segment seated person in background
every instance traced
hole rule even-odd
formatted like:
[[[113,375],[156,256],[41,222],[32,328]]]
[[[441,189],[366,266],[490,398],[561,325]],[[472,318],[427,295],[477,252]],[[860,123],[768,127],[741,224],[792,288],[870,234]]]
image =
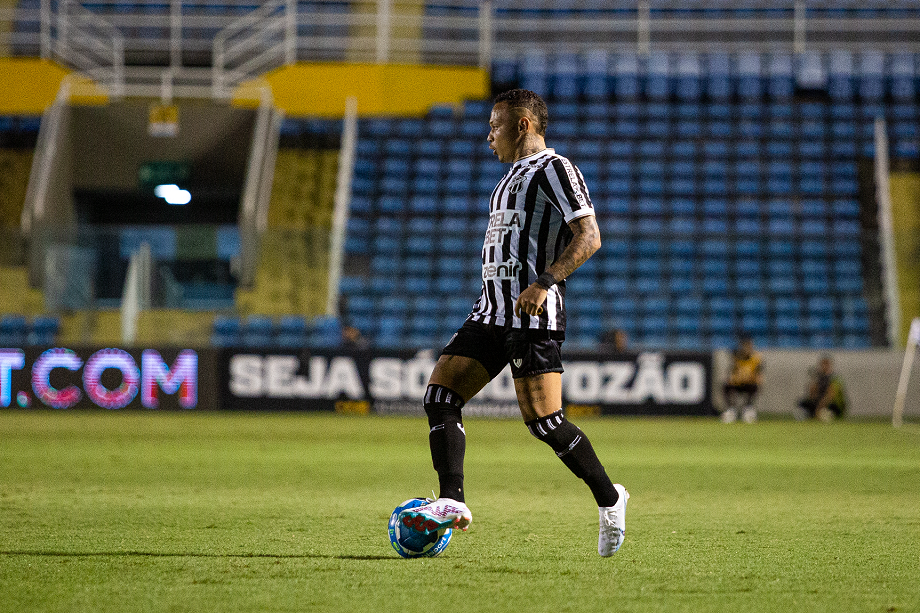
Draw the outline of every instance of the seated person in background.
[[[617,328],[605,331],[600,340],[600,350],[611,354],[622,354],[628,350],[628,336],[624,329]]]
[[[762,359],[760,354],[755,351],[752,339],[748,337],[743,337],[733,355],[732,364],[728,379],[723,388],[725,403],[725,409],[722,414],[722,422],[731,423],[738,419],[740,407],[742,420],[749,424],[755,421],[757,416],[753,403],[762,382]]]
[[[832,358],[826,354],[820,359],[817,369],[811,369],[811,378],[806,397],[801,400],[798,407],[794,408],[794,414],[797,420],[816,419],[826,422],[843,417],[847,409],[844,388],[842,380],[834,371]]]
[[[353,351],[364,351],[370,348],[368,341],[364,338],[359,329],[353,326],[345,325],[341,329],[342,348]]]

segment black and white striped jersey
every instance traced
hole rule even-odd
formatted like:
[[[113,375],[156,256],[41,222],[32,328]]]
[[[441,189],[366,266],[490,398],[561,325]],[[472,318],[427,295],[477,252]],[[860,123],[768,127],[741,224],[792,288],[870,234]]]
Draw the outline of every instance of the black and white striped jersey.
[[[514,305],[520,293],[535,281],[567,247],[574,235],[567,224],[578,217],[595,214],[583,176],[571,162],[551,149],[546,149],[515,162],[493,191],[490,202],[490,218],[482,251],[482,292],[468,319],[486,324],[564,333],[566,319],[564,304],[565,282],[561,281],[549,290],[544,311],[540,316],[514,315]]]

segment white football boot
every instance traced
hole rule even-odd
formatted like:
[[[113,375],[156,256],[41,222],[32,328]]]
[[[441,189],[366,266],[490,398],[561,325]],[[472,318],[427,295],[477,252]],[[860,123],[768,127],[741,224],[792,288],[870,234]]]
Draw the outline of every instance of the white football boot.
[[[621,546],[625,537],[625,517],[626,505],[630,495],[621,484],[613,484],[619,494],[619,498],[616,504],[610,507],[599,507],[599,513],[600,527],[598,545],[598,552],[601,557],[611,557]]]
[[[424,506],[407,509],[401,512],[398,517],[398,521],[404,525],[426,534],[448,528],[467,531],[472,519],[471,512],[464,503],[448,498],[439,498]]]

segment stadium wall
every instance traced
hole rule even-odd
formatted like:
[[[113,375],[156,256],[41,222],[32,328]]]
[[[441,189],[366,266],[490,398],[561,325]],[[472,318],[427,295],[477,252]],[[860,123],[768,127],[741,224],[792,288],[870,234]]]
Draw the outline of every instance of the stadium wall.
[[[62,81],[69,71],[51,61],[27,58],[0,58],[0,83],[3,83],[4,94],[0,98],[0,114],[13,115],[41,115],[54,101]]]
[[[16,115],[39,116],[54,102],[64,78],[73,74],[69,70],[52,61],[33,58],[16,58],[0,57],[0,81],[3,85],[3,91],[0,97],[0,115]],[[72,89],[71,101],[76,104],[103,104],[107,99],[106,95],[85,77],[75,77],[77,87]]]
[[[490,95],[488,71],[480,68],[451,66],[325,63],[297,63],[269,71],[263,78],[240,85],[233,105],[244,107],[256,105],[259,98],[244,94],[264,82],[270,83],[275,105],[288,116],[315,116],[337,118],[344,116],[346,97],[355,96],[358,100],[358,111],[361,116],[387,115],[404,116],[423,116],[433,105],[460,104],[467,99],[483,99]],[[64,78],[73,73],[53,61],[31,58],[0,58],[0,81],[5,85],[0,101],[0,115],[40,115],[53,103]],[[71,100],[74,104],[94,105],[104,103],[108,98],[86,78],[78,78],[79,86],[73,89]]]
[[[809,371],[817,366],[819,358],[823,355],[829,355],[833,358],[836,372],[843,380],[849,402],[849,416],[861,418],[890,417],[904,355],[902,351],[877,350],[833,351],[763,350],[764,380],[756,407],[761,414],[778,415],[791,415],[793,408],[804,395],[809,381]],[[714,357],[716,380],[714,403],[719,409],[722,405],[721,387],[727,376],[730,361],[728,351],[719,351]],[[909,389],[905,411],[906,416],[920,416],[920,383],[915,376]]]
[[[487,71],[479,68],[442,66],[312,63],[297,63],[271,71],[263,77],[271,86],[275,105],[288,116],[316,116],[336,118],[344,116],[346,99],[351,95],[357,98],[359,116],[383,115],[422,116],[434,105],[460,104],[466,99],[481,99],[489,96],[489,80]]]

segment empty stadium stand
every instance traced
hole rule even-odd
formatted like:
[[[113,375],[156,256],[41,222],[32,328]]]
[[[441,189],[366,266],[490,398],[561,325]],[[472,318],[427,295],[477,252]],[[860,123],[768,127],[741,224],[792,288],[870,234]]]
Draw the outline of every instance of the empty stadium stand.
[[[494,71],[551,99],[548,143],[577,163],[591,189],[605,245],[569,282],[567,295],[573,314],[570,341],[590,347],[606,328],[622,327],[642,346],[731,347],[740,334],[751,334],[758,346],[859,348],[884,343],[884,323],[878,278],[878,253],[871,166],[876,117],[887,120],[893,156],[914,157],[917,140],[917,61],[914,55],[835,52],[816,56],[817,63],[781,54],[610,54],[599,51],[551,56],[537,50],[524,52],[513,66]],[[424,120],[379,118],[361,121],[347,248],[352,262],[363,262],[367,273],[345,278],[346,318],[382,346],[437,346],[446,340],[467,314],[479,290],[479,254],[490,192],[505,169],[490,157],[485,141],[490,103],[473,100],[460,111],[436,107]]]

